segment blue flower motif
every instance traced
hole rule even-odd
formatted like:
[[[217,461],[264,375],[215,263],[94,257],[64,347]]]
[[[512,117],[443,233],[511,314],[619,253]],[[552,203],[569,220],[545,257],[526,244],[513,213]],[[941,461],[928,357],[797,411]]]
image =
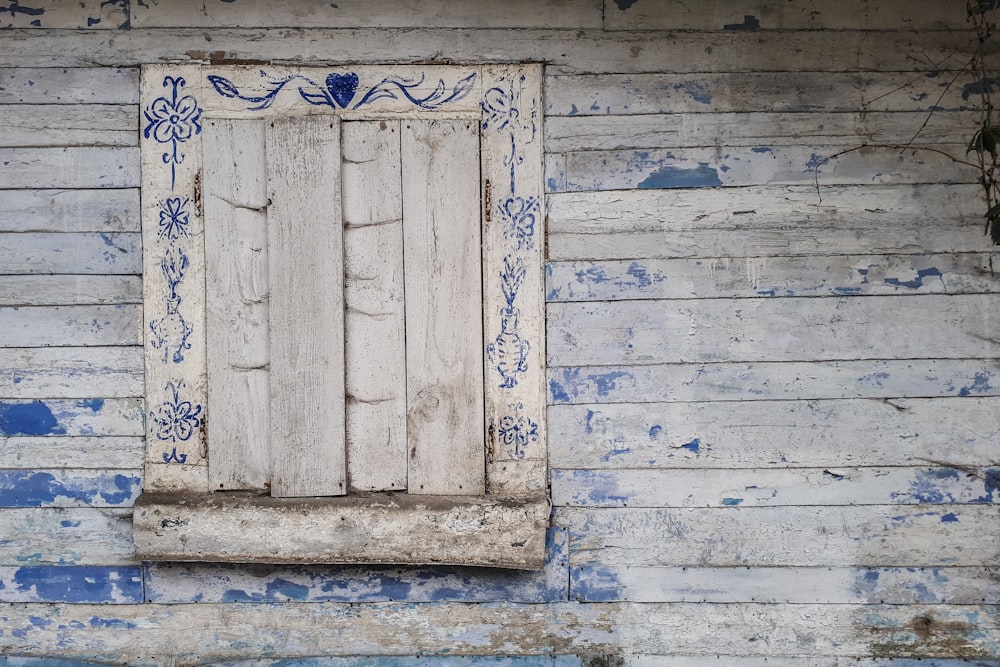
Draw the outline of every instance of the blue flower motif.
[[[190,221],[188,212],[185,208],[189,202],[189,198],[173,197],[160,203],[159,224],[158,238],[166,237],[171,242],[178,240],[181,236],[189,237],[187,229]]]
[[[529,442],[538,442],[538,424],[529,418],[522,416],[515,417],[509,415],[501,418],[498,430],[501,442],[508,448],[513,447],[513,453],[516,458],[523,458],[525,449]]]
[[[155,435],[160,441],[187,441],[201,425],[201,418],[202,406],[193,404],[190,400],[181,400],[179,395],[180,389],[184,387],[184,382],[182,380],[175,382],[171,381],[167,383],[165,387],[172,395],[154,411],[150,411],[150,417],[157,427]]]
[[[171,150],[162,154],[162,161],[171,166],[171,190],[175,185],[176,166],[182,163],[185,155],[179,151],[179,145],[201,132],[202,128],[200,122],[202,110],[193,96],[180,94],[180,89],[187,85],[183,77],[164,76],[163,87],[171,89],[170,95],[156,98],[143,113],[148,123],[143,133],[145,138],[154,140],[160,144],[171,144]]]

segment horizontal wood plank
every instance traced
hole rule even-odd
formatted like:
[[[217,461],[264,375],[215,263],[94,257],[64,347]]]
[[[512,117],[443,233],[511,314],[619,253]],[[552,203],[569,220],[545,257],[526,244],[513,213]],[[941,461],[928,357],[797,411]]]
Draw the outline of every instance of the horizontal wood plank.
[[[657,72],[668,62],[674,72],[817,72],[844,71],[843,61],[828,54],[841,52],[846,42],[852,44],[851,68],[864,71],[925,72],[931,62],[957,72],[973,53],[976,42],[963,32],[863,31],[845,32],[797,31],[765,32],[723,31],[699,33],[621,32],[612,36],[602,30],[517,30],[482,28],[476,30],[381,28],[337,29],[299,29],[292,40],[286,28],[229,28],[207,32],[200,28],[171,28],[167,29],[135,29],[123,32],[77,30],[72,45],[56,33],[12,29],[0,34],[0,67],[21,67],[44,62],[52,67],[133,66],[150,62],[233,61],[285,62],[294,60],[306,64],[385,62],[419,63],[438,60],[477,62],[508,61],[547,63],[550,73]]]
[[[546,297],[549,302],[656,299],[725,298],[916,294],[942,293],[947,294],[995,293],[1000,291],[1000,274],[994,273],[993,266],[1000,268],[1000,255],[980,253],[958,254],[894,255],[835,255],[810,257],[667,259],[572,262],[550,262],[546,271]]]
[[[1000,334],[989,316],[998,301],[991,295],[924,295],[918,296],[843,297],[832,299],[791,297],[779,299],[695,299],[687,300],[554,303],[548,305],[548,360],[551,365],[605,365],[630,362],[635,364],[758,361],[794,361],[872,359],[959,359],[1000,357]]]
[[[750,148],[692,148],[672,150],[663,149],[631,151],[583,151],[564,154],[565,167],[547,159],[545,174],[547,191],[552,192],[638,189],[705,188],[770,185],[845,185],[927,183],[975,183],[977,168],[956,162],[961,159],[961,145],[951,148],[954,158],[934,152],[916,149],[880,148],[868,147],[845,153],[843,147],[808,145],[804,146],[761,146]]]
[[[777,5],[759,0],[715,1],[687,0],[655,1],[647,2],[605,2],[605,30],[726,30],[730,31],[753,30],[791,30],[798,29],[831,30],[873,29],[880,30],[966,30],[970,27],[963,12],[950,5],[928,0],[887,0],[880,3],[878,11],[866,11],[851,3],[823,5],[810,0],[792,0]]]
[[[0,137],[0,148],[21,147],[70,146],[136,146],[138,142],[138,107],[131,105],[0,105],[0,126],[4,127],[4,133]]]
[[[729,71],[683,73],[650,71],[643,73],[579,75],[552,75],[546,78],[546,110],[549,116],[728,113],[781,112],[898,112],[921,111],[927,116],[933,110],[953,111],[974,108],[977,101],[965,84],[955,85],[955,75],[947,72],[859,71],[794,71],[750,72],[737,68]],[[823,132],[821,128],[813,127],[812,132]]]
[[[138,104],[139,70],[133,69],[89,66],[85,64],[67,68],[54,67],[50,62],[48,67],[38,67],[39,63],[47,63],[44,59],[28,58],[24,67],[0,67],[0,104]],[[27,32],[25,38],[44,34]]]
[[[590,507],[749,507],[983,503],[1000,502],[997,486],[1000,479],[1000,467],[986,469],[925,467],[865,468],[833,466],[827,468],[785,468],[781,469],[709,470],[555,469],[551,471],[552,503],[558,506]]]
[[[995,360],[931,360],[808,362],[768,362],[748,364],[670,364],[641,366],[553,367],[548,368],[550,403],[631,403],[673,401],[753,400],[847,398],[911,398],[957,396],[995,396],[1000,392],[1000,368]]]
[[[128,5],[116,2],[107,2],[99,0],[46,0],[25,5],[14,2],[8,10],[9,16],[0,17],[0,28],[44,28],[51,29],[74,28],[104,28],[108,29],[127,28],[129,23],[129,12]]]
[[[61,566],[36,565],[32,566],[0,566],[0,602],[15,603],[121,604],[140,604],[144,602],[142,568],[138,566]]]
[[[568,599],[568,559],[565,530],[551,526],[547,535],[545,564],[541,571],[491,570],[441,566],[426,568],[418,567],[268,566],[262,565],[252,568],[223,564],[148,564],[145,581],[147,601],[168,604],[227,602],[388,602],[397,601],[420,602],[552,602]]]
[[[597,28],[602,26],[602,0],[512,0],[496,5],[454,3],[447,0],[347,0],[336,3],[310,4],[289,12],[288,5],[256,3],[251,11],[242,4],[179,5],[167,2],[140,3],[132,8],[132,27],[137,28],[156,28],[202,26],[214,28],[258,26],[268,28],[279,26],[302,28],[350,28],[376,25],[385,28],[475,28],[487,25],[496,28]]]
[[[1000,597],[1000,585],[989,568],[973,567],[914,568],[792,567],[743,567],[599,566],[585,565],[571,570],[571,598],[586,602],[608,601],[721,603],[752,602],[803,604],[815,603],[832,604],[995,604]]]
[[[142,340],[142,311],[139,305],[87,305],[83,306],[50,306],[0,307],[0,347],[91,346],[140,345]]]
[[[89,399],[95,396],[111,398],[140,397],[144,395],[143,363],[142,349],[137,346],[123,347],[63,348],[0,348],[0,398],[11,399],[52,398],[72,398]]]
[[[109,399],[96,398],[83,400],[34,400],[0,401],[0,436],[92,436],[101,435],[116,436],[138,436],[143,434],[143,413],[142,402],[137,399]],[[7,467],[0,462],[0,468]]]
[[[3,509],[0,514],[0,566],[45,565],[133,565],[133,548],[129,520],[131,509],[89,508],[39,508]]]
[[[1000,553],[992,532],[983,528],[1000,520],[1000,505],[947,505],[941,506],[779,507],[746,507],[661,509],[563,509],[558,512],[559,524],[569,528],[571,565],[656,566],[739,566],[882,567],[991,566],[1000,562]]]
[[[139,232],[139,189],[73,190],[0,190],[0,232]]]
[[[958,465],[994,466],[1000,463],[994,444],[1000,433],[995,416],[1000,408],[1000,397],[905,399],[865,399],[749,402],[741,401],[585,405],[552,405],[548,410],[550,465],[555,468],[620,469],[663,468],[702,469],[920,465],[936,461]]]
[[[38,233],[0,233],[0,274],[134,274],[141,274],[141,239],[138,233],[99,232],[54,234]]]
[[[12,630],[7,650],[18,655],[49,655],[111,662],[123,654],[139,667],[161,664],[165,658],[179,662],[240,660],[249,652],[275,659],[314,656],[318,645],[337,656],[368,655],[376,645],[399,656],[418,654],[432,657],[432,664],[450,664],[446,655],[482,656],[571,654],[584,648],[592,653],[702,656],[718,662],[718,656],[793,656],[801,663],[802,656],[832,656],[862,658],[891,650],[895,656],[932,658],[960,651],[965,655],[987,658],[1000,650],[1000,627],[995,619],[999,608],[989,605],[922,606],[874,605],[778,605],[747,603],[709,605],[681,603],[563,603],[541,607],[529,604],[414,605],[410,603],[241,605],[221,604],[177,605],[1,605],[0,612]],[[915,617],[930,616],[930,632],[918,634],[913,631]],[[892,663],[859,662],[866,667]]]
[[[134,436],[4,436],[0,438],[0,469],[60,468],[69,464],[79,469],[139,469],[144,462],[145,442],[142,437]]]
[[[139,153],[136,147],[69,147],[65,148],[0,148],[0,188],[5,189],[42,187],[51,188],[133,188],[139,186]]]
[[[64,469],[48,470],[31,469],[27,470],[0,470],[0,508],[55,507],[130,507],[141,491],[141,469],[115,470],[111,469],[87,470]]]
[[[0,306],[120,305],[120,304],[142,304],[142,290],[141,277],[132,275],[0,275]]]

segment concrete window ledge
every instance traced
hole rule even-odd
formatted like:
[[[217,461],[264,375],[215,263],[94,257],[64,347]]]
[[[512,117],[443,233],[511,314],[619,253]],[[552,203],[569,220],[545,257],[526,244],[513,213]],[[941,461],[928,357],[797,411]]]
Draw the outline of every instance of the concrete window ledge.
[[[443,564],[541,570],[544,559],[545,534],[551,507],[543,494],[510,498],[427,496],[386,493],[334,497],[282,499],[242,492],[192,494],[188,493],[145,493],[135,502],[133,532],[137,556],[143,560],[320,564]]]

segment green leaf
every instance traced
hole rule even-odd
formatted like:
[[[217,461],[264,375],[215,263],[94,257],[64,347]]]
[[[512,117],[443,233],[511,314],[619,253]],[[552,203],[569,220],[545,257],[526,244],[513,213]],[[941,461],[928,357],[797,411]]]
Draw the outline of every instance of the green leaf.
[[[974,151],[978,153],[983,153],[983,134],[982,130],[978,130],[974,135],[968,146],[966,154]]]

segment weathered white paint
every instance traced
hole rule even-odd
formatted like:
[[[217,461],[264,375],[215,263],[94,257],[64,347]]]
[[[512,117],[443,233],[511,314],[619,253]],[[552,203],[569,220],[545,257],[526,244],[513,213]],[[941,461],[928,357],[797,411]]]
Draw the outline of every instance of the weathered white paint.
[[[137,132],[138,108],[132,105],[81,105],[77,106],[59,105],[0,105],[0,124],[5,130],[0,139],[0,147],[81,146],[136,146],[138,142]]]
[[[121,436],[101,434],[91,436],[0,436],[0,469],[57,468],[70,462],[77,468],[138,469],[144,460],[145,440],[138,436]],[[138,420],[136,424],[141,435],[142,423]]]
[[[107,508],[6,508],[0,514],[0,534],[6,536],[0,542],[0,565],[8,566],[38,564],[94,565],[121,565],[134,563],[130,523],[131,510]]]
[[[549,406],[550,462],[554,468],[608,469],[626,468],[726,468],[876,466],[920,465],[934,460],[974,466],[990,466],[999,463],[994,441],[1000,434],[995,417],[1000,405],[999,398],[970,396],[954,398],[883,398],[838,400],[742,401],[557,405]]]
[[[559,523],[569,529],[572,565],[590,564],[616,568],[632,565],[707,566],[862,566],[883,567],[982,566],[995,565],[1000,559],[1000,551],[992,533],[983,527],[995,524],[1000,517],[1000,506],[994,505],[815,507],[746,507],[654,509],[567,509],[558,511]]]
[[[22,409],[38,415],[37,419],[21,420],[16,418],[7,420],[0,429],[0,434],[8,436],[28,435],[77,436],[142,436],[143,409],[141,400],[133,398],[121,399],[96,399],[85,400],[49,399],[42,402],[24,399],[3,402],[3,409],[8,411]],[[73,467],[89,467],[98,462],[85,456],[75,456],[64,460],[63,464],[71,463]],[[39,467],[62,467],[62,465],[39,464]],[[133,467],[118,465],[111,468]]]
[[[130,147],[69,147],[65,148],[0,148],[0,188],[31,188],[42,182],[52,188],[132,188],[138,186],[138,150]]]
[[[139,232],[139,189],[94,190],[33,189],[5,191],[0,199],[0,232]]]
[[[265,133],[268,255],[268,364],[270,486],[273,497],[341,495],[347,493],[347,472],[345,436],[344,296],[343,229],[340,183],[341,150],[339,118],[317,117],[270,120]],[[254,410],[257,403],[247,402],[237,406],[241,413]]]
[[[559,302],[651,299],[680,299],[726,297],[767,297],[925,294],[932,293],[963,294],[991,294],[1000,290],[1000,275],[993,271],[994,262],[1000,270],[1000,255],[980,253],[897,255],[868,255],[808,257],[665,259],[576,262],[550,262],[546,268],[546,300]]]
[[[0,276],[0,306],[53,305],[115,304],[137,304],[142,302],[141,278],[137,276],[93,275],[19,275],[15,276]]]
[[[123,233],[115,232],[48,234],[32,233],[0,233],[0,274],[141,274],[141,240],[138,234],[129,232]]]
[[[62,69],[41,59],[28,58],[23,62],[0,70],[0,104],[136,104],[139,99],[139,69],[90,66],[85,65]],[[34,36],[41,36],[43,32],[34,32]]]
[[[613,365],[624,361],[638,364],[752,361],[784,361],[878,359],[947,359],[992,358],[1000,355],[1000,334],[991,315],[997,298],[991,295],[926,295],[918,296],[841,297],[826,299],[795,297],[780,299],[703,299],[598,303],[551,303],[548,308],[549,362],[554,365]],[[927,312],[934,312],[938,317],[928,321]]]
[[[96,397],[114,398],[143,396],[143,374],[142,351],[137,347],[75,347],[71,348],[20,348],[0,349],[0,398],[48,398],[53,397],[90,399]]]
[[[349,489],[360,491],[401,490],[407,487],[406,367],[404,290],[402,178],[399,121],[345,122],[342,126],[342,182],[344,231],[344,275],[347,453]]]
[[[64,28],[103,28],[112,29],[129,26],[129,7],[120,3],[97,0],[50,0],[46,2],[23,5],[15,1],[8,10],[10,15],[0,19],[0,28],[47,28],[51,29]]]
[[[141,309],[135,305],[88,305],[84,306],[46,306],[0,307],[0,346],[12,347],[138,345],[141,339],[140,329]]]

